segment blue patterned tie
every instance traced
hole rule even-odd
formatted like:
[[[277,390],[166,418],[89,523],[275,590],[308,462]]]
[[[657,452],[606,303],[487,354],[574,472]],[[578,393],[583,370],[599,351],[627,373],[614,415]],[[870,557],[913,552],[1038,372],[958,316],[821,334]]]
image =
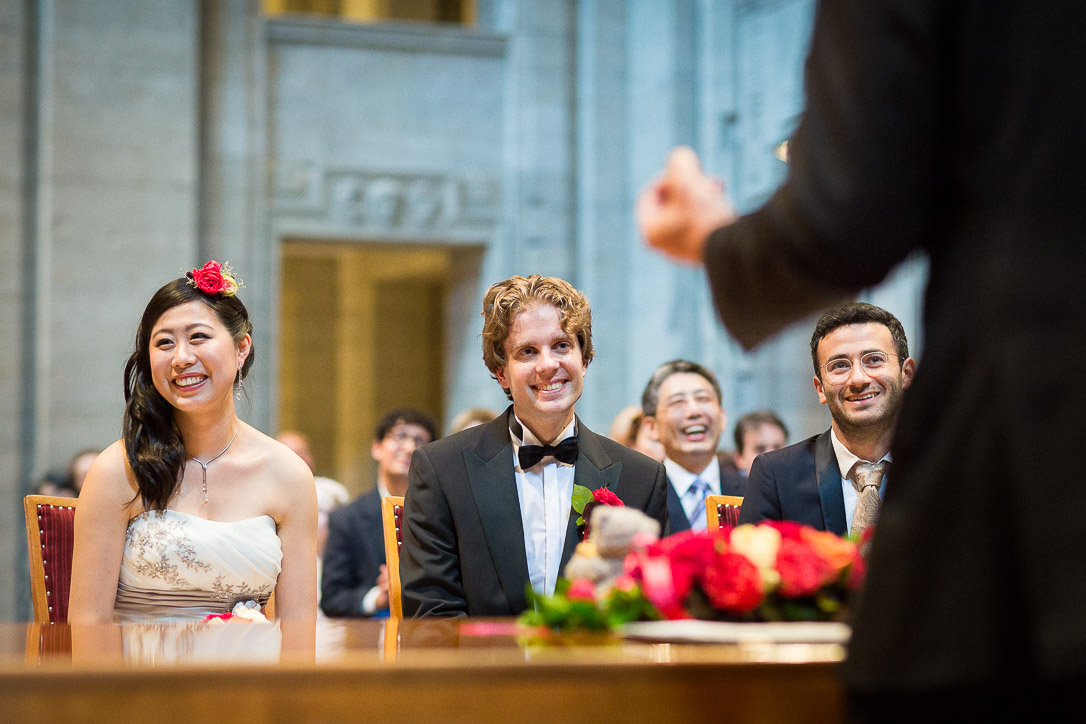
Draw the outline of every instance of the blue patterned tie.
[[[690,519],[691,529],[698,531],[707,530],[706,509],[706,505],[705,498],[709,488],[708,484],[698,477],[688,489],[686,496],[696,499],[696,504]]]

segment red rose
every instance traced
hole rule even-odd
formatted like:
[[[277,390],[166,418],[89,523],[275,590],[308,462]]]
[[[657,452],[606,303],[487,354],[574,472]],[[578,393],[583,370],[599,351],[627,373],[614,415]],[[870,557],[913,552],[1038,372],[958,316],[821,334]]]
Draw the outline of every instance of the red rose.
[[[594,509],[597,505],[604,505],[618,507],[625,507],[623,502],[612,492],[604,487],[596,490],[592,491],[593,500],[586,503],[580,514],[585,522],[585,538],[589,538],[589,531],[588,524],[591,520],[591,516]]]
[[[201,269],[195,269],[192,271],[193,279],[197,287],[206,294],[213,295],[218,294],[227,289],[230,285],[223,275],[221,266],[218,262],[211,260],[206,263]]]
[[[759,525],[765,525],[776,529],[781,535],[782,540],[799,540],[802,536],[802,530],[809,527],[792,521],[765,521]]]
[[[736,553],[728,552],[714,557],[713,561],[704,571],[702,578],[702,587],[713,606],[728,613],[737,614],[745,614],[754,610],[762,602],[761,580],[758,570],[746,557]]]
[[[832,564],[821,556],[809,545],[797,540],[783,539],[777,553],[777,568],[781,578],[780,595],[787,597],[800,597],[812,595],[832,580],[836,573]]]
[[[615,493],[605,488],[600,488],[593,491],[593,495],[594,501],[600,504],[620,507],[624,507],[624,503],[619,499]]]
[[[681,619],[690,617],[682,605],[688,590],[680,596],[676,590],[668,557],[659,553],[647,551],[631,552],[624,561],[624,572],[635,581],[640,581],[644,595],[660,612],[666,619]]]
[[[670,547],[669,555],[674,586],[680,600],[685,599],[694,581],[712,562],[715,556],[714,539],[704,532],[687,531],[673,536],[667,540],[676,539]]]
[[[587,579],[578,579],[571,584],[566,593],[568,600],[573,601],[579,601],[596,602],[594,583]]]

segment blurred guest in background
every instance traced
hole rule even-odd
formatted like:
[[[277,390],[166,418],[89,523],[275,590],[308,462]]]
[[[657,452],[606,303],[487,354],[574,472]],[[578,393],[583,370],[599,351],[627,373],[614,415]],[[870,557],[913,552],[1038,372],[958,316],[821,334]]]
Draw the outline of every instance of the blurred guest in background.
[[[705,496],[710,495],[743,495],[744,487],[725,478],[722,473],[734,469],[730,456],[718,454],[717,447],[726,422],[726,416],[720,403],[721,391],[715,375],[702,365],[684,360],[675,360],[661,365],[653,374],[643,393],[642,406],[646,413],[644,423],[661,443],[666,454],[664,464],[668,480],[667,500],[672,534],[688,529],[705,530],[707,526]]]
[[[609,437],[613,440],[642,453],[662,463],[666,455],[660,442],[653,437],[648,427],[643,424],[644,415],[641,407],[636,404],[623,408],[613,420],[609,432]]]
[[[71,478],[69,472],[52,471],[48,471],[35,483],[34,490],[34,494],[57,497],[77,497],[77,494],[70,484]]]
[[[301,432],[294,430],[287,430],[280,433],[276,439],[288,447],[303,460],[314,474],[314,481],[316,489],[318,510],[318,536],[317,540],[318,556],[318,583],[321,575],[320,565],[328,532],[328,517],[332,510],[348,502],[350,495],[346,487],[331,478],[316,475],[315,460],[310,445],[309,438]]]
[[[498,413],[487,408],[477,407],[473,407],[462,411],[456,415],[450,423],[447,435],[451,435],[455,433],[471,427],[487,423],[497,417]]]
[[[70,484],[77,496],[82,489],[83,483],[90,468],[97,457],[102,451],[95,448],[87,448],[76,453],[70,461],[68,470],[70,479]]]
[[[381,500],[388,496],[403,497],[408,490],[411,456],[416,449],[436,439],[437,427],[433,419],[425,413],[411,408],[399,408],[386,413],[378,423],[371,446],[371,455],[377,463],[377,483],[374,489],[330,514],[321,585],[320,609],[329,617],[370,617],[387,614],[389,605],[388,580],[382,523]]]
[[[787,443],[788,433],[783,421],[773,412],[766,409],[745,414],[736,423],[734,432],[735,452],[733,457],[739,475],[746,477],[755,458],[762,453],[783,448]]]

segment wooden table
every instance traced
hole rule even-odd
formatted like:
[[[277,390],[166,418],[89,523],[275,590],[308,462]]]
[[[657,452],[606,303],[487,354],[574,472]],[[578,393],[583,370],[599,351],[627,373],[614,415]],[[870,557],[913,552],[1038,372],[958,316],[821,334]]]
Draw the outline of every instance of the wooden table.
[[[541,643],[518,638],[511,620],[409,621],[324,621],[300,627],[235,622],[218,625],[102,626],[86,630],[60,626],[0,624],[0,722],[242,722],[332,722],[361,720],[452,722],[586,721],[673,722],[698,721],[753,722],[841,721],[844,700],[834,674],[845,650],[835,644],[687,644],[636,642],[606,635]]]

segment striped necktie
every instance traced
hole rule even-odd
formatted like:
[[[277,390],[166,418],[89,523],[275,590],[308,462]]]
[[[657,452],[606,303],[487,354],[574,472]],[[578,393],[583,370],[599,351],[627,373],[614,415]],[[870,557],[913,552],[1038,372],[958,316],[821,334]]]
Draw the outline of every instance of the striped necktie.
[[[699,477],[690,486],[685,495],[695,501],[695,505],[690,520],[691,529],[698,531],[707,530],[706,509],[706,504],[705,499],[709,489],[708,484]]]

